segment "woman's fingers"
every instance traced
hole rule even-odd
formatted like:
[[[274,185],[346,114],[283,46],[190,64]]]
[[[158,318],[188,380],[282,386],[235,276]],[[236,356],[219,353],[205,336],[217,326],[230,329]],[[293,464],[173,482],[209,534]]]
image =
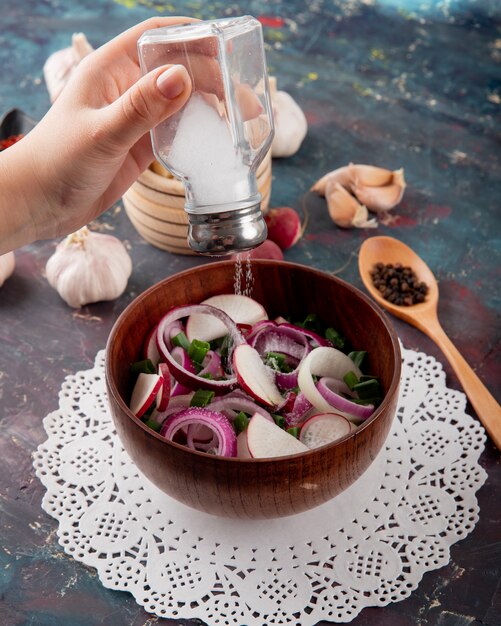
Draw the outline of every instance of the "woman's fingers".
[[[148,131],[175,113],[185,104],[191,93],[191,80],[185,68],[179,65],[159,68],[142,77],[114,102],[107,107],[97,112],[100,122],[99,140],[108,146],[122,150],[128,150]]]

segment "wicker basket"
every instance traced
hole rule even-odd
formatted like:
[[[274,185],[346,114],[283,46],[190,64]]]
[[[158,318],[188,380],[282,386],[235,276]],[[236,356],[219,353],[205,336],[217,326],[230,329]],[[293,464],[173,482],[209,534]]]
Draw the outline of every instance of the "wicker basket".
[[[123,195],[123,202],[127,215],[138,232],[146,241],[155,246],[173,253],[184,254],[195,254],[189,247],[187,242],[188,228],[188,219],[184,209],[185,196],[183,184],[175,178],[157,162],[154,162]],[[268,209],[271,192],[272,172],[271,150],[266,156],[257,171],[257,178],[258,188],[262,196],[261,208],[264,212]]]

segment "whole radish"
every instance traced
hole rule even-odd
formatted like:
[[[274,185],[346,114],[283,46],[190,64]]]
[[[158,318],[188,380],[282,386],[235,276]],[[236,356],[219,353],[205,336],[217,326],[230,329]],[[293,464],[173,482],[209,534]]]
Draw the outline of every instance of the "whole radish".
[[[283,206],[270,209],[265,216],[265,220],[268,228],[268,238],[274,242],[283,250],[289,249],[302,237],[302,228],[299,214],[292,208]]]

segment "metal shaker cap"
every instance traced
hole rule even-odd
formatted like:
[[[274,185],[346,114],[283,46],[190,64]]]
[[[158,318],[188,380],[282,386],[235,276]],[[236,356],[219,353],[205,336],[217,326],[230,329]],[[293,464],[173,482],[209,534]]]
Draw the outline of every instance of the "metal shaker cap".
[[[206,213],[188,213],[189,223],[188,242],[191,249],[205,255],[222,256],[252,249],[263,242],[267,236],[267,227],[260,206],[260,202],[249,207],[224,212]]]

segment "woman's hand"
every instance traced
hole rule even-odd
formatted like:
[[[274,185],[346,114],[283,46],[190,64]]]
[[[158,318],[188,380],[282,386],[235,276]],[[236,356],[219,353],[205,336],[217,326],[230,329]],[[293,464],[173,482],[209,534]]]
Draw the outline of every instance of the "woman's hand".
[[[29,135],[0,155],[0,253],[34,240],[64,235],[77,229],[94,219],[116,201],[153,159],[149,130],[176,112],[185,104],[191,92],[191,80],[185,68],[179,65],[159,67],[141,78],[137,50],[137,40],[144,31],[163,26],[193,21],[188,18],[153,18],[130,29],[92,53],[82,61],[61,94],[46,115]]]

